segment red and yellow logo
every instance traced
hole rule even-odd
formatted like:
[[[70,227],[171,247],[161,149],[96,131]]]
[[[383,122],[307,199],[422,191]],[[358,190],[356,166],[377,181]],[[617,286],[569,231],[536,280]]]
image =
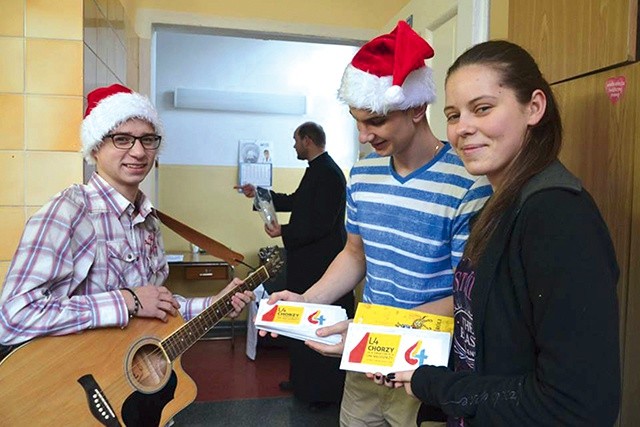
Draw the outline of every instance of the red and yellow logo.
[[[304,311],[303,307],[284,306],[276,305],[268,311],[263,315],[261,320],[276,323],[297,324],[301,324],[302,316]]]
[[[375,365],[388,367],[393,366],[401,339],[400,335],[377,333],[371,333],[367,332],[356,346],[349,352],[349,362]]]

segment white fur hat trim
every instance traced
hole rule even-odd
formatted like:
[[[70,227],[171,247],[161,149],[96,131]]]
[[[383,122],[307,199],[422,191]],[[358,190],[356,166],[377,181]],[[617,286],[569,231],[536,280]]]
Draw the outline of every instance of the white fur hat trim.
[[[381,114],[396,110],[404,110],[426,104],[432,104],[436,98],[435,85],[433,81],[431,68],[425,66],[411,72],[406,78],[401,87],[392,85],[392,76],[379,77],[361,70],[349,64],[346,68],[342,78],[342,82],[338,92],[338,98],[353,108],[368,110]]]
[[[81,127],[82,153],[85,160],[90,164],[94,164],[95,160],[92,154],[102,143],[103,138],[121,124],[132,118],[142,119],[150,123],[157,134],[163,136],[163,127],[156,110],[147,97],[136,93],[127,93],[121,92],[107,97],[100,101],[83,120]]]

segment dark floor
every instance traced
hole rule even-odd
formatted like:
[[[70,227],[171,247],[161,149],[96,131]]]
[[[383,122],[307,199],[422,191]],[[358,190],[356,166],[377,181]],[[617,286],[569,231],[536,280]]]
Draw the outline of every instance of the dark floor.
[[[235,337],[233,348],[230,340],[221,340],[199,341],[182,356],[182,366],[198,386],[197,400],[174,417],[175,427],[226,426],[329,427],[338,425],[339,407],[335,405],[316,413],[309,410],[307,405],[294,399],[290,393],[279,391],[278,384],[288,378],[289,366],[287,351],[284,347],[278,345],[277,340],[266,341],[259,344],[255,361],[250,360],[245,353],[245,335]]]
[[[267,426],[272,427],[333,427],[339,425],[339,408],[335,405],[318,413],[312,413],[308,411],[307,406],[291,397],[277,397],[273,398],[252,399],[212,402],[194,402],[174,417],[174,427],[226,427],[230,426],[259,427]]]
[[[245,355],[245,335],[240,335],[235,338],[233,348],[230,340],[200,340],[182,356],[182,365],[184,369],[193,379],[198,387],[197,401],[213,401],[260,398],[267,397],[286,397],[291,394],[280,391],[278,387],[278,383],[288,378],[289,366],[287,351],[284,347],[259,345],[255,362],[251,360]]]

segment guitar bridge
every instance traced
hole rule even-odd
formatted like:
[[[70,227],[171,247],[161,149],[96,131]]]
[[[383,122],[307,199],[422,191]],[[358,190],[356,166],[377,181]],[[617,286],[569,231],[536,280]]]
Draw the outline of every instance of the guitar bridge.
[[[122,427],[116,416],[115,412],[95,380],[92,375],[88,374],[79,378],[78,381],[85,391],[89,408],[93,416],[97,420],[103,425],[109,427]]]

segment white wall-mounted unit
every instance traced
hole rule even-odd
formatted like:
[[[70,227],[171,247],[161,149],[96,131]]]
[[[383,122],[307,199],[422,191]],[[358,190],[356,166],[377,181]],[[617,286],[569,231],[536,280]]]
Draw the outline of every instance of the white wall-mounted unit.
[[[196,109],[222,111],[277,114],[302,115],[306,114],[306,96],[302,95],[281,94],[250,92],[244,92],[224,91],[200,88],[189,88],[177,87],[174,92],[174,107],[180,109]]]

